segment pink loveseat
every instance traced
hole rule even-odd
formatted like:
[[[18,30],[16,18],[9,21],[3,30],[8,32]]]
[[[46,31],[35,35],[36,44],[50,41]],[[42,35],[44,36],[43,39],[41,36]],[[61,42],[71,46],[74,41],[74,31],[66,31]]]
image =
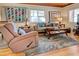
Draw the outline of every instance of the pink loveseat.
[[[13,52],[21,52],[34,47],[37,46],[38,38],[38,32],[34,31],[32,31],[28,33],[27,33],[24,35],[20,35],[16,32],[14,32],[14,26],[10,23],[5,24],[4,26],[0,27],[0,32],[3,34],[3,38],[7,41],[8,45],[11,49]]]

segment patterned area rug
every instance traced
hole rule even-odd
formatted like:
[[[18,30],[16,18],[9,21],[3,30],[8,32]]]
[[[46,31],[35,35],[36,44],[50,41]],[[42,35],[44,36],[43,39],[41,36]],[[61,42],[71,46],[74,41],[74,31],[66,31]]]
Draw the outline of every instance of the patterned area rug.
[[[79,44],[79,42],[78,42],[75,40],[65,35],[55,35],[57,36],[53,36],[49,39],[45,36],[40,36],[39,39],[38,46],[35,48],[25,51],[26,55],[34,55],[39,54],[50,51],[50,50],[54,50],[67,47]]]
[[[29,56],[39,54],[50,51],[50,50],[54,50],[63,48],[75,45],[79,44],[79,42],[65,35],[55,35],[57,36],[52,36],[49,40],[47,36],[39,36],[39,40],[38,38],[39,42],[38,40],[38,46],[32,49],[28,50],[25,51],[25,54]],[[0,49],[7,48],[8,46],[6,42],[7,41],[5,41],[0,38]]]

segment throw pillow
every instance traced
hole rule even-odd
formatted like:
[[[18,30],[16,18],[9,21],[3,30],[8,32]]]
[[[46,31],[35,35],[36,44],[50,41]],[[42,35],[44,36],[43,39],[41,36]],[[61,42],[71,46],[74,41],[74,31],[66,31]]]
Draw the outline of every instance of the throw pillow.
[[[19,28],[18,31],[19,34],[21,35],[25,35],[26,33],[23,29]]]

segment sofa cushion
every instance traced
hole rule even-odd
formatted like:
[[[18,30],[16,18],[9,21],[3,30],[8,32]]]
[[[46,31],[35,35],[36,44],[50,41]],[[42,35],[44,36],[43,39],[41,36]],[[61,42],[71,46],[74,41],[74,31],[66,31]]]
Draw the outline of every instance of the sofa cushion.
[[[30,40],[30,37],[33,41],[34,38],[33,37],[39,36],[37,34],[39,33],[35,31],[32,31],[24,35],[20,35],[20,36],[13,39],[10,43],[11,44],[16,43],[14,42],[20,41],[24,39],[28,40],[28,37]]]
[[[16,37],[20,35],[16,32],[18,31],[15,31],[15,25],[14,27],[12,23],[8,23],[3,26],[15,37]]]
[[[13,39],[9,44],[9,46],[12,50],[14,52],[20,52],[28,49],[36,46],[37,42],[36,44],[37,40],[37,38],[38,36],[36,31],[32,31],[34,32],[30,32],[25,35],[22,35]]]
[[[19,34],[21,35],[25,35],[26,33],[23,29],[19,28],[18,31]]]
[[[30,28],[23,28],[23,30],[27,33],[32,31],[32,29]]]

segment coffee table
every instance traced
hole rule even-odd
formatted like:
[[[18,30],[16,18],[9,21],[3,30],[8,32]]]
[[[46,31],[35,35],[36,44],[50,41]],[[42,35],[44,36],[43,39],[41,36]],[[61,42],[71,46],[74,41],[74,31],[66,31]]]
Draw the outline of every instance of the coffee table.
[[[43,31],[44,35],[48,34],[48,39],[53,35],[66,34],[67,36],[67,31],[68,29],[67,28],[63,28],[62,30],[62,28],[58,29],[55,29],[55,27],[43,27],[40,29],[45,31],[44,32]]]
[[[64,34],[68,35],[66,34],[68,33],[64,30],[51,28],[46,28],[46,32],[48,35],[48,39],[53,35]]]

